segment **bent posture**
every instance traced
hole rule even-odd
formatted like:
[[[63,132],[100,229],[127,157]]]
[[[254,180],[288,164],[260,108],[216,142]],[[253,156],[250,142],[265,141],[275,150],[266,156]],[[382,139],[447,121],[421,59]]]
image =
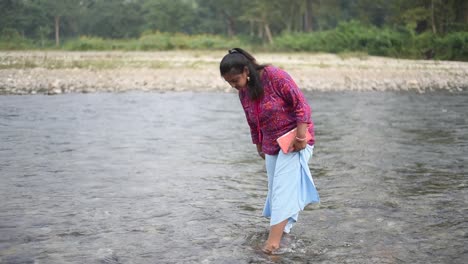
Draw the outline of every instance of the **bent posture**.
[[[311,117],[311,110],[304,96],[288,73],[271,65],[261,65],[257,63],[254,57],[242,49],[236,48],[231,50],[223,58],[220,64],[220,72],[223,78],[237,91],[249,125],[253,143],[256,145],[259,156],[265,159],[268,178],[268,192],[263,212],[264,216],[270,218],[270,230],[268,239],[263,247],[263,251],[270,254],[279,248],[283,233],[289,233],[293,225],[298,219],[298,214],[307,204],[319,202],[319,197],[308,166],[308,161],[313,154],[314,138],[314,127]],[[291,143],[292,152],[282,153],[276,140],[279,137],[297,127],[296,136]],[[306,137],[307,133],[311,134],[310,141]]]

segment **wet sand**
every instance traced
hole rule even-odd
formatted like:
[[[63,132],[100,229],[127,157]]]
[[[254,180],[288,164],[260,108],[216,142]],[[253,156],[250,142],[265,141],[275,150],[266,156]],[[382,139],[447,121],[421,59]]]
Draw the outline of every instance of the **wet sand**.
[[[218,67],[220,59],[225,55],[225,51],[179,51],[155,52],[72,52],[50,51],[31,51],[9,52],[1,51],[0,56],[0,94],[47,94],[146,91],[212,91],[233,92],[232,88],[220,77]],[[290,73],[300,87],[305,90],[330,91],[410,91],[423,92],[441,90],[456,92],[468,89],[468,62],[410,60],[365,56],[345,58],[330,54],[292,53],[254,53],[259,63],[266,63],[281,67]]]

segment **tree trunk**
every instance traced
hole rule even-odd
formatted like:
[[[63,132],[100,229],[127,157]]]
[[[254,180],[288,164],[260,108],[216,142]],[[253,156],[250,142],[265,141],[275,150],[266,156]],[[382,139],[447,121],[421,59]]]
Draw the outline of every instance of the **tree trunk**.
[[[455,21],[458,23],[462,24],[464,23],[468,23],[468,1],[464,0],[456,0],[453,7],[455,11],[456,17]]]
[[[316,13],[317,17],[320,17],[320,13],[322,5],[322,0],[318,0]],[[321,24],[319,23],[317,23],[317,26],[315,30],[322,31]]]
[[[60,37],[59,30],[60,26],[59,28],[60,22],[60,16],[55,16],[55,33],[56,45],[57,47],[60,46]]]
[[[258,32],[257,37],[261,39],[263,39],[264,32],[262,31],[264,31],[264,27],[262,27],[262,23],[260,21],[258,24]]]
[[[468,23],[468,2],[465,2],[464,5],[463,9],[464,11],[462,16],[463,18],[464,23]]]
[[[312,12],[312,1],[310,0],[306,0],[306,6],[304,15],[304,19],[303,24],[304,22],[304,26],[303,28],[305,32],[311,32],[313,31]]]
[[[250,30],[250,36],[253,37],[255,36],[255,21],[251,20],[249,20]]]
[[[229,37],[233,37],[236,33],[235,26],[235,21],[233,17],[228,14],[225,10],[223,10],[221,11],[224,17],[225,17],[227,29],[227,34]]]
[[[264,22],[265,33],[268,40],[270,44],[273,44],[273,39],[270,29],[269,24],[266,22]]]
[[[236,33],[235,32],[235,24],[233,19],[231,18],[233,17],[228,17],[226,18],[227,20],[227,32],[229,37],[233,37]]]
[[[432,30],[435,35],[437,32],[435,22],[434,7],[434,0],[431,0],[431,18]]]

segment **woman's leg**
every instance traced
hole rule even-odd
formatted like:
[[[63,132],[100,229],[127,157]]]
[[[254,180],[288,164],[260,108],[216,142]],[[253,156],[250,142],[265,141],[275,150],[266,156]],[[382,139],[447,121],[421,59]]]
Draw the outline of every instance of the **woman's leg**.
[[[285,227],[288,222],[288,218],[278,224],[271,226],[268,239],[265,244],[263,251],[266,253],[271,253],[275,250],[280,248],[280,242],[283,235],[283,231]]]
[[[269,253],[279,248],[281,239],[284,233],[288,233],[298,217],[298,212],[302,210],[309,203],[314,202],[318,202],[319,198],[311,177],[307,162],[310,158],[314,147],[308,146],[308,148],[298,153],[292,153],[285,155],[282,153],[274,156],[266,155],[266,166],[268,177],[268,194],[263,213],[264,216],[270,217],[271,223],[269,236],[263,249],[264,252]]]
[[[294,203],[290,196],[295,197],[295,192],[297,189],[297,182],[293,179],[299,176],[299,172],[300,166],[298,153],[293,153],[286,155],[282,153],[278,155],[266,155],[266,167],[268,178],[268,193],[263,215],[270,218],[270,229],[268,238],[264,245],[262,251],[270,255],[274,251],[280,248],[280,242],[290,217],[292,216],[300,210],[300,208],[292,209],[290,203]]]

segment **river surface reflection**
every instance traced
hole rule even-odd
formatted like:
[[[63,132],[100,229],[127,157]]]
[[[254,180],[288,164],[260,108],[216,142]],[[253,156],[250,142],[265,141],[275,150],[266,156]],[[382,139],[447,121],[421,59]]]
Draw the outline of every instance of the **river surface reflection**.
[[[258,250],[268,234],[268,221],[261,216],[267,185],[263,161],[257,157],[241,107],[235,94],[215,93],[137,93],[115,94],[72,94],[57,96],[0,96],[0,263],[466,263],[468,256],[466,244],[468,227],[467,182],[468,146],[468,94],[367,92],[349,93],[336,92],[322,93],[306,93],[316,125],[317,141],[310,166],[322,200],[320,205],[307,208],[285,241],[286,253],[279,256],[265,256]]]

